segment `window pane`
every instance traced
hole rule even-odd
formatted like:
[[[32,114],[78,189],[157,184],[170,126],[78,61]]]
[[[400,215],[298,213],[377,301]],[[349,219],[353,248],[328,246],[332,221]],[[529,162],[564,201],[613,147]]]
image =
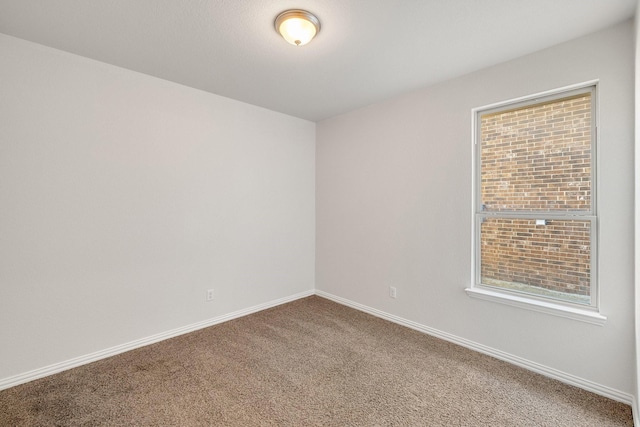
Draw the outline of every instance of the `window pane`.
[[[576,96],[511,110],[482,115],[480,119],[481,169],[481,202],[485,211],[522,210],[535,211],[591,211],[591,93]]]
[[[590,244],[591,222],[587,220],[548,220],[546,225],[536,225],[536,220],[522,219],[505,219],[487,218],[481,225],[481,284],[583,304],[590,304],[590,267],[591,255]]]

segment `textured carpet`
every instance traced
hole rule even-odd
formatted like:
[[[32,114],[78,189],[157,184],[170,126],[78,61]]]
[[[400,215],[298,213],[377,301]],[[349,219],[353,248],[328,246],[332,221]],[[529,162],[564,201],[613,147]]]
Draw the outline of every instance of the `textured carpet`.
[[[495,359],[314,296],[132,351],[0,392],[0,426],[413,426],[633,426],[630,407],[508,364]]]

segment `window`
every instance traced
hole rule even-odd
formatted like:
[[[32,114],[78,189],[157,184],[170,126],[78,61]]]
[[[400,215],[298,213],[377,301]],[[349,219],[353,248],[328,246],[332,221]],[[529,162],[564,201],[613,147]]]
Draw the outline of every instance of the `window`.
[[[472,296],[510,303],[601,324],[606,318],[598,313],[597,275],[596,156],[596,86],[588,85],[475,110],[474,149],[475,174],[474,195],[474,285],[466,291]]]

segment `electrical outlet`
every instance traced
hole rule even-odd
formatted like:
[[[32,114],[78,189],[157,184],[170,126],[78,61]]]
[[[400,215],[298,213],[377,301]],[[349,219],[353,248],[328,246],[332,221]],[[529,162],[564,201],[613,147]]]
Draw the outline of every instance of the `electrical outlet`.
[[[214,299],[214,291],[213,289],[209,289],[208,291],[207,289],[206,300],[209,301],[210,301]]]
[[[389,296],[392,298],[396,298],[397,296],[397,291],[396,287],[390,286],[389,289]]]

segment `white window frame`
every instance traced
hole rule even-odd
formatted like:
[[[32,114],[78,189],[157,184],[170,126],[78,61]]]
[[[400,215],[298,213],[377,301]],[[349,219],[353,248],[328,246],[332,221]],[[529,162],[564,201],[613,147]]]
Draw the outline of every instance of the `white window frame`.
[[[472,109],[472,258],[471,286],[465,289],[470,297],[501,303],[603,326],[607,319],[600,311],[600,305],[598,283],[598,238],[597,181],[598,122],[599,118],[597,97],[598,91],[598,81],[596,80],[484,106]],[[513,211],[487,212],[482,209],[480,169],[481,164],[480,117],[485,114],[522,107],[559,99],[575,94],[591,92],[592,129],[591,134],[591,210],[561,212]],[[480,277],[481,271],[480,230],[481,222],[487,218],[579,220],[590,221],[591,238],[590,305],[580,304],[482,284]]]

